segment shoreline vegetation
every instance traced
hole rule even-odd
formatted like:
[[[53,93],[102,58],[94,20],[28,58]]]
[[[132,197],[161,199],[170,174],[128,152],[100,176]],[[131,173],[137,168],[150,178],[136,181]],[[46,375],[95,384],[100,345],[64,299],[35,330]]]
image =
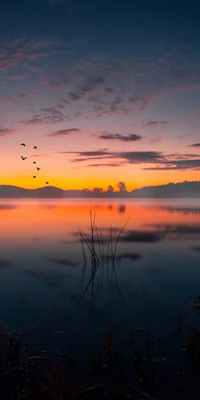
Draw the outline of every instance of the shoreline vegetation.
[[[34,189],[27,189],[11,185],[0,185],[0,198],[71,198],[127,198],[131,199],[134,198],[138,199],[143,198],[187,198],[191,199],[200,198],[200,181],[191,181],[193,182],[183,181],[185,182],[174,183],[170,183],[163,185],[142,187],[131,191],[127,191],[125,183],[120,181],[118,184],[118,191],[114,191],[113,187],[110,184],[108,188],[105,192],[102,188],[96,187],[91,190],[87,189],[79,190],[64,190],[54,186],[43,187]]]
[[[199,375],[200,369],[200,330],[199,321],[200,297],[193,301],[188,299],[177,318],[177,328],[171,341],[176,343],[176,353],[170,358],[166,357],[162,346],[166,338],[154,337],[151,332],[151,328],[146,332],[135,330],[121,337],[122,346],[119,347],[117,338],[118,324],[111,324],[107,331],[95,335],[95,345],[86,347],[84,351],[85,355],[82,360],[75,346],[73,348],[50,350],[36,348],[28,342],[28,335],[24,333],[11,334],[4,331],[1,325],[0,330],[0,393],[2,399],[11,400],[44,400],[107,399],[120,400],[131,399],[136,400],[199,399],[200,389]],[[196,312],[196,323],[184,324],[183,317],[192,310]],[[56,333],[62,335],[61,331]]]
[[[151,326],[145,331],[134,326],[134,310],[132,310],[133,316],[133,329],[119,337],[120,321],[112,322],[103,332],[92,334],[93,339],[89,341],[90,345],[83,346],[80,353],[74,344],[73,348],[67,345],[59,349],[37,348],[28,342],[29,333],[18,332],[14,334],[4,331],[3,326],[0,327],[0,393],[2,399],[11,400],[76,400],[80,399],[97,400],[105,399],[118,400],[132,399],[137,400],[166,400],[170,399],[193,400],[199,399],[200,391],[200,296],[194,299],[187,297],[178,311],[176,317],[176,328],[170,337],[170,326],[165,338],[159,336],[159,324],[156,329]],[[91,307],[95,311],[95,300],[104,285],[108,285],[110,298],[112,302],[112,290],[115,288],[121,300],[125,302],[118,283],[116,269],[120,267],[120,259],[117,254],[117,249],[120,237],[128,221],[124,225],[118,233],[113,234],[112,226],[106,240],[107,246],[102,245],[106,242],[95,223],[95,214],[90,208],[90,231],[86,234],[83,230],[78,229],[83,256],[83,265],[79,306],[80,307],[84,297],[90,289]],[[53,332],[59,337],[63,332]]]

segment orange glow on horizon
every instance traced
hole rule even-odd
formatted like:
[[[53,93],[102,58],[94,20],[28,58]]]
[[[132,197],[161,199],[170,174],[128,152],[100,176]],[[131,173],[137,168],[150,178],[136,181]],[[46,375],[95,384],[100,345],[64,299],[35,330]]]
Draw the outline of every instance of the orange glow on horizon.
[[[30,175],[18,176],[15,177],[11,176],[4,176],[3,179],[1,177],[1,185],[9,185],[18,186],[22,188],[29,189],[34,189],[46,186],[46,181],[49,181],[49,186],[54,186],[60,188],[64,190],[82,190],[86,188],[90,190],[96,187],[102,188],[105,192],[110,184],[113,186],[114,191],[118,191],[117,185],[119,181],[123,181],[126,185],[127,191],[132,191],[132,190],[141,188],[144,186],[152,186],[165,185],[171,182],[176,183],[187,181],[199,181],[199,171],[184,171],[186,172],[173,171],[173,176],[171,171],[155,171],[153,174],[152,171],[142,171],[140,177],[135,176],[131,182],[130,178],[128,179],[122,179],[123,175],[121,172],[119,175],[119,179],[116,180],[116,174],[114,177],[111,175],[101,179],[97,179],[91,177],[84,180],[76,178],[66,178],[66,179],[62,177],[58,178],[55,176],[49,178],[50,174],[47,178],[45,176],[41,176],[34,179]]]

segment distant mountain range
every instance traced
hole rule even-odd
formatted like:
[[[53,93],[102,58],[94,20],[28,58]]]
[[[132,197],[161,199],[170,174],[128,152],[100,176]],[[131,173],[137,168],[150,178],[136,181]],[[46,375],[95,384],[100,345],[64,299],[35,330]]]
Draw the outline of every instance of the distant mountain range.
[[[52,186],[45,187],[34,189],[25,189],[20,187],[8,185],[0,185],[0,198],[200,198],[200,181],[196,181],[192,182],[185,181],[180,183],[170,183],[165,185],[155,186],[151,186],[143,187],[140,189],[135,189],[131,192],[125,191],[117,192],[107,191],[99,192],[87,190],[65,190]]]

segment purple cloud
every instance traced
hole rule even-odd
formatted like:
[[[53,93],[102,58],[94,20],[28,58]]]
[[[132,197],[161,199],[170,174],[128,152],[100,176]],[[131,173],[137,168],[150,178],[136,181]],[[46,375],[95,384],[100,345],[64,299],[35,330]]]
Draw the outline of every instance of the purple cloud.
[[[64,129],[53,132],[49,134],[44,135],[42,136],[49,137],[63,137],[67,136],[71,134],[80,132],[80,129],[76,128],[72,128],[70,129]]]
[[[107,149],[103,149],[95,151],[73,152],[71,151],[57,152],[63,154],[75,154],[78,156],[70,161],[74,163],[88,162],[92,160],[101,160],[102,162],[107,161],[102,164],[89,164],[93,167],[108,166],[118,166],[123,163],[126,164],[153,164],[153,166],[142,168],[145,170],[180,170],[189,169],[200,170],[200,156],[197,154],[180,154],[176,153],[172,154],[163,154],[163,152],[153,151],[142,151],[126,152],[128,151],[120,152],[111,152]],[[117,162],[111,162],[107,163],[108,159],[122,160]]]
[[[141,139],[142,137],[140,135],[132,134],[125,135],[117,133],[109,134],[111,133],[104,133],[100,136],[99,137],[100,139],[111,140],[119,140],[124,142],[128,142],[137,141]]]
[[[154,128],[160,125],[165,125],[169,123],[166,121],[150,121],[148,122],[144,122],[143,121],[142,126],[147,127]]]
[[[1,128],[0,129],[0,137],[4,137],[14,133],[17,131],[15,129]]]
[[[188,145],[188,147],[200,147],[200,143],[196,143],[194,144]]]

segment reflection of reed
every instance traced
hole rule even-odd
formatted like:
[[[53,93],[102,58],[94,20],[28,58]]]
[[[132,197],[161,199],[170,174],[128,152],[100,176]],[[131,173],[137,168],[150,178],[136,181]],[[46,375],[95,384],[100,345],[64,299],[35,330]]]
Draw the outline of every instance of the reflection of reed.
[[[95,306],[95,300],[97,296],[100,292],[103,286],[104,281],[106,281],[108,285],[110,301],[112,301],[112,290],[115,286],[119,295],[124,303],[126,303],[123,297],[117,281],[116,266],[120,267],[120,257],[117,257],[117,247],[122,233],[128,223],[129,219],[127,221],[118,233],[117,237],[113,238],[113,231],[111,225],[110,229],[106,251],[104,246],[105,242],[103,238],[101,230],[97,228],[95,220],[96,214],[92,214],[92,212],[90,209],[90,233],[88,236],[83,230],[79,230],[82,248],[84,262],[81,285],[82,297],[81,295],[80,303],[82,302],[85,295],[89,288],[91,288],[91,304]],[[84,290],[83,289],[83,285],[85,277],[87,264],[88,264],[88,256],[90,259],[90,263],[89,280]]]

